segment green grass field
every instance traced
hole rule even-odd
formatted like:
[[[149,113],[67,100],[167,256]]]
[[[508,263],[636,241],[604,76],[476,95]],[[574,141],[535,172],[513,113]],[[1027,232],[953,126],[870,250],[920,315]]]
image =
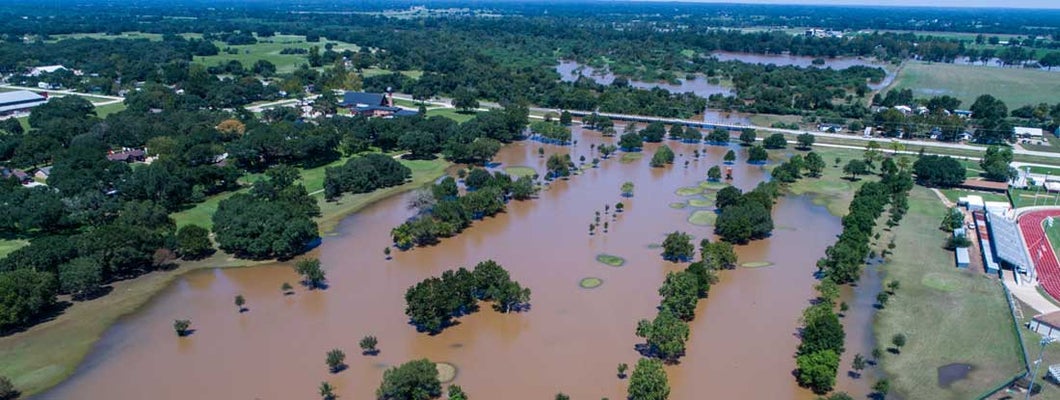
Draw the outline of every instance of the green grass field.
[[[982,197],[984,201],[1009,202],[1008,196],[999,193],[987,192],[973,191],[961,189],[939,189],[951,202],[957,203],[958,198],[961,197],[971,195],[976,195]]]
[[[329,42],[338,44],[332,50],[340,52],[347,49],[355,51],[360,48],[354,44],[322,39],[316,43],[307,42],[304,36],[292,35],[277,35],[269,38],[258,38],[259,42],[254,44],[230,46],[221,41],[215,41],[215,45],[222,50],[218,55],[210,56],[195,56],[193,61],[209,66],[226,63],[231,60],[238,60],[246,68],[250,68],[259,59],[267,60],[273,63],[277,69],[277,73],[288,73],[294,71],[299,65],[308,63],[306,54],[279,54],[285,48],[297,48],[308,49],[316,45],[323,53],[325,44]],[[237,54],[231,54],[224,52],[226,48],[236,49]]]
[[[979,273],[959,270],[954,267],[952,254],[941,247],[948,234],[936,229],[946,209],[931,191],[917,186],[910,194],[910,211],[893,232],[883,232],[882,245],[893,237],[898,247],[881,268],[885,281],[899,280],[901,287],[885,308],[877,313],[875,329],[878,348],[887,349],[894,334],[903,333],[909,338],[900,355],[885,352],[882,364],[895,392],[904,399],[972,399],[1009,379],[1023,369],[1022,355],[1002,288],[996,279]],[[952,363],[966,363],[975,366],[967,378],[953,383],[946,389],[937,384],[937,368]]]
[[[927,97],[942,95],[951,95],[962,100],[961,108],[967,108],[972,105],[976,97],[982,94],[990,94],[1004,101],[1010,110],[1025,105],[1035,105],[1042,102],[1056,103],[1056,94],[1060,89],[1060,75],[1054,72],[1014,68],[1003,68],[915,62],[908,62],[903,66],[890,89],[912,89],[916,96]]]
[[[459,113],[456,109],[450,108],[435,108],[427,110],[427,116],[442,116],[453,120],[459,123],[465,122],[473,118],[476,113]]]
[[[127,106],[122,102],[111,104],[95,107],[95,110],[98,117],[103,118],[111,114],[119,112],[125,110]]]

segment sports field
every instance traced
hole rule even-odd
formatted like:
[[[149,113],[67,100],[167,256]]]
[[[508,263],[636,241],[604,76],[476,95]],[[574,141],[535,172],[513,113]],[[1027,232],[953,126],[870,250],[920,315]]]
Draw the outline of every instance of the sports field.
[[[889,90],[911,88],[917,97],[928,97],[942,95],[950,95],[962,100],[961,108],[969,108],[980,94],[990,94],[1004,101],[1010,110],[1025,105],[1035,105],[1043,102],[1052,104],[1057,102],[1056,93],[1060,92],[1060,72],[1013,68],[1004,68],[947,64],[916,62],[907,62],[902,68]]]

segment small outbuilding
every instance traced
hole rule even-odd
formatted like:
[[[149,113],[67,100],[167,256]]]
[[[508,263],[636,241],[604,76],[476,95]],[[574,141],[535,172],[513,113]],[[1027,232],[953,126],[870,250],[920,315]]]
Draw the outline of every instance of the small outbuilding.
[[[955,249],[956,259],[956,264],[957,268],[966,269],[970,264],[970,258],[969,253],[967,248],[963,247],[959,247]]]
[[[966,207],[970,211],[981,211],[985,209],[985,203],[982,197],[977,195],[967,195],[969,196],[958,197],[958,204]]]
[[[1060,341],[1060,311],[1056,311],[1050,313],[1035,315],[1029,324],[1029,329],[1045,337],[1049,337]]]

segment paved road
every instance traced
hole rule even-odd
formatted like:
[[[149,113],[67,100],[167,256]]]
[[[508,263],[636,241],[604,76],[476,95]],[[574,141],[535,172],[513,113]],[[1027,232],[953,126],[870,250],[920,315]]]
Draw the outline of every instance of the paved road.
[[[49,93],[49,95],[53,94],[64,95],[73,95],[87,97],[107,99],[107,101],[94,103],[95,107],[119,103],[125,100],[123,97],[97,94],[91,94],[66,90],[45,90],[38,88],[9,85],[4,85],[0,85],[0,88],[16,90],[25,90],[37,92],[43,91]]]

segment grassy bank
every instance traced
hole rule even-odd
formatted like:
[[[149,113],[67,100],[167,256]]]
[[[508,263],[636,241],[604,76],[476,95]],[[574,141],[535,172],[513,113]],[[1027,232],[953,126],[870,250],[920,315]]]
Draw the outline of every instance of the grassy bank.
[[[70,375],[110,325],[124,315],[135,311],[182,274],[202,268],[239,267],[263,264],[236,259],[220,252],[205,260],[181,263],[177,269],[155,272],[132,280],[114,283],[110,294],[92,301],[74,303],[53,320],[36,325],[26,331],[0,338],[0,375],[9,377],[27,397],[57,384]],[[441,159],[426,161],[401,161],[413,170],[412,180],[403,185],[363,194],[343,196],[338,202],[326,203],[320,194],[322,217],[318,219],[322,232],[327,233],[345,217],[387,197],[418,188],[434,180],[444,172],[450,164]],[[207,206],[195,212],[197,218],[209,219]],[[212,207],[216,209],[217,198]]]
[[[909,340],[899,354],[884,352],[882,367],[891,380],[893,390],[905,399],[972,399],[1023,370],[1021,352],[1003,291],[997,279],[980,273],[957,270],[954,266],[953,254],[941,248],[947,235],[937,228],[946,209],[931,191],[917,186],[910,194],[910,211],[893,232],[884,232],[880,244],[885,244],[893,237],[897,247],[881,269],[885,281],[899,280],[902,286],[884,309],[878,312],[875,327],[877,346],[882,349],[892,348],[891,339],[897,333],[905,334]],[[938,383],[937,368],[954,363],[964,363],[974,366],[967,378],[942,388]]]
[[[221,51],[218,55],[208,56],[195,56],[193,61],[208,66],[227,63],[232,60],[239,61],[244,68],[251,68],[257,60],[267,60],[275,65],[278,73],[289,73],[295,70],[300,64],[308,64],[307,54],[280,54],[284,48],[295,48],[308,50],[313,46],[319,47],[321,54],[324,50],[324,45],[329,42],[338,44],[332,50],[339,52],[346,50],[358,51],[359,47],[353,44],[321,38],[319,42],[307,42],[304,36],[296,35],[277,35],[272,37],[257,37],[258,43],[246,45],[229,45],[220,41],[213,42]],[[235,54],[226,53],[227,48],[233,49]]]

